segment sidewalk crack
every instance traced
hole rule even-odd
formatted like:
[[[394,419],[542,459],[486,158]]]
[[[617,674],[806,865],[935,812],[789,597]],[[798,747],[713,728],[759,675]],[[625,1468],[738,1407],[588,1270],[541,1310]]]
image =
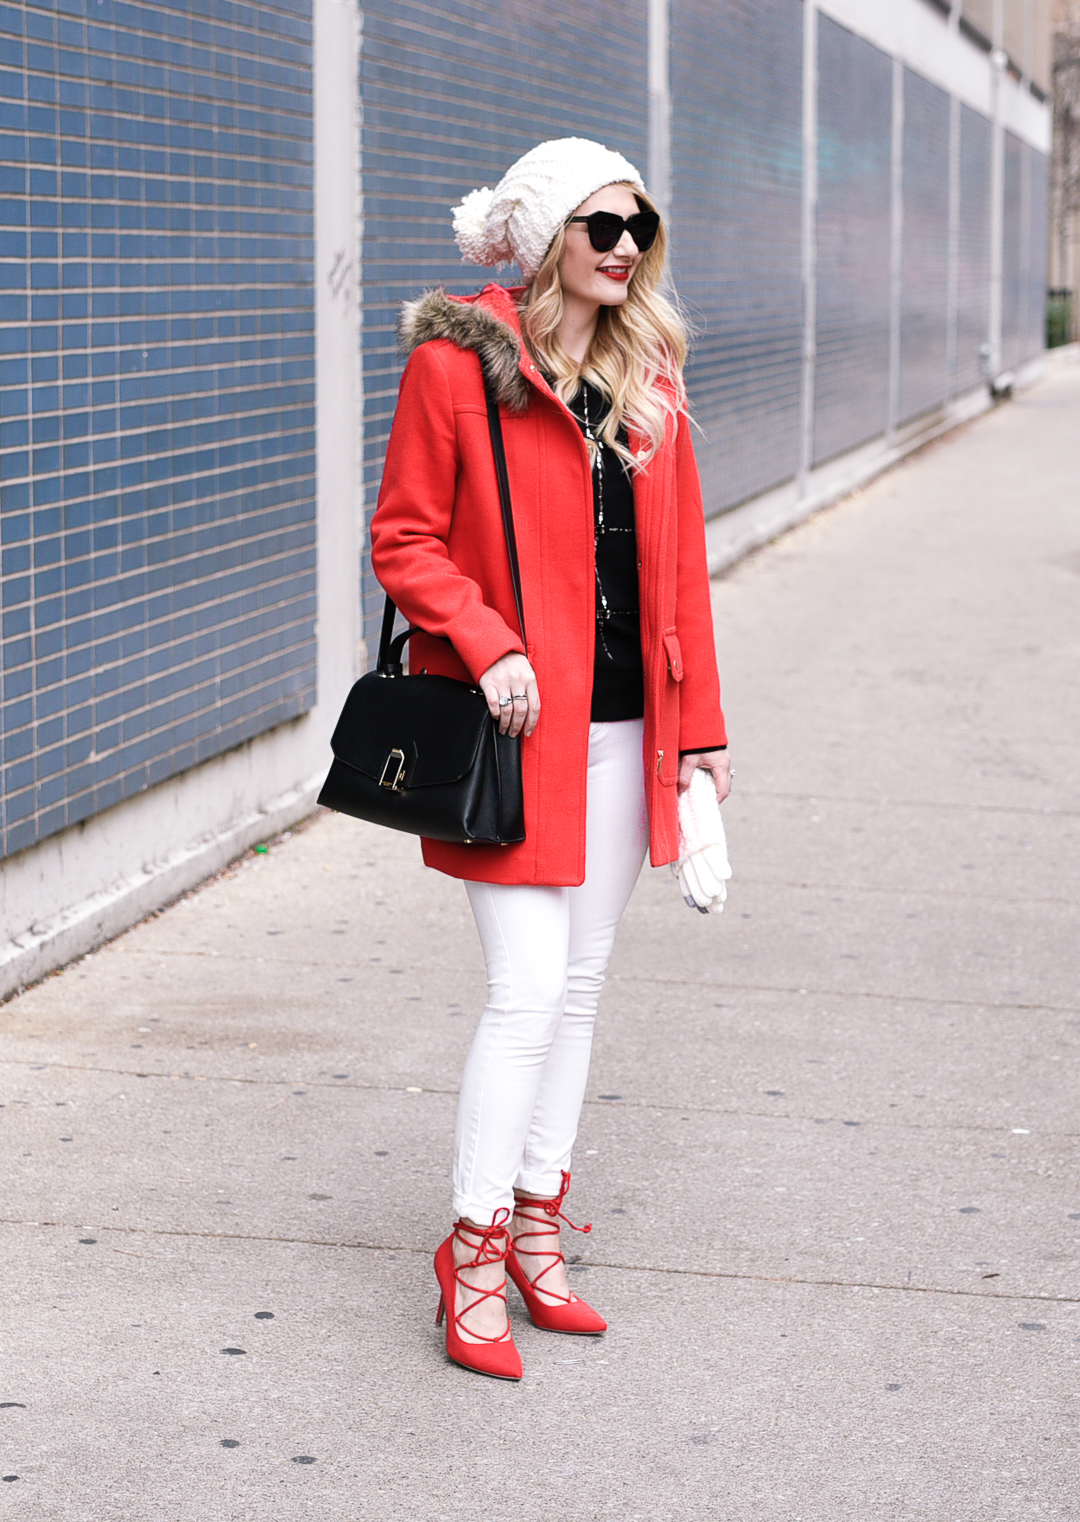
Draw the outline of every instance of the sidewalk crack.
[[[1072,1305],[1080,1305],[1080,1296],[994,1291],[882,1281],[756,1273],[591,1260],[583,1266],[615,1272],[722,1281],[878,1291],[884,1293],[913,1294],[994,1301]],[[425,1245],[284,1236],[270,1233],[206,1232],[176,1228],[130,1227],[56,1221],[33,1221],[0,1216],[0,1225],[97,1231],[126,1237],[165,1238],[198,1241],[227,1241],[313,1247],[381,1253],[403,1253],[427,1259],[432,1249]]]

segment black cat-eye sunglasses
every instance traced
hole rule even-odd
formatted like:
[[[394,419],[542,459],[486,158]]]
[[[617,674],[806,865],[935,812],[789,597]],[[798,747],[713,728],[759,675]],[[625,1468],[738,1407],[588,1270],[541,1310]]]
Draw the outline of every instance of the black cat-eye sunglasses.
[[[653,246],[660,226],[660,214],[652,210],[641,210],[625,219],[609,211],[598,210],[586,216],[568,218],[568,223],[582,222],[586,225],[591,245],[597,252],[608,252],[616,247],[624,231],[628,231],[639,251],[643,253]]]

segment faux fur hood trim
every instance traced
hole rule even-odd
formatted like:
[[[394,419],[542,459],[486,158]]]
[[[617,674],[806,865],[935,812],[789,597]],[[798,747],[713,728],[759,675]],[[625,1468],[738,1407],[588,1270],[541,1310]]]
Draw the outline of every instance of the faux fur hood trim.
[[[398,324],[399,343],[407,355],[420,345],[434,339],[448,339],[460,348],[476,352],[485,371],[492,381],[497,399],[516,414],[528,409],[529,383],[521,372],[521,341],[519,331],[491,309],[494,304],[506,305],[508,319],[513,320],[513,298],[501,287],[489,287],[474,297],[464,299],[449,297],[442,288],[432,288],[415,300],[403,303]]]

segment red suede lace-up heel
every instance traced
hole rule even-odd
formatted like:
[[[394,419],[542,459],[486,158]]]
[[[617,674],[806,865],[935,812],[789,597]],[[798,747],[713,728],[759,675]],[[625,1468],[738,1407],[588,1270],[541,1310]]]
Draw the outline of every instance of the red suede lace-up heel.
[[[523,1298],[534,1325],[543,1330],[575,1335],[597,1335],[607,1330],[607,1323],[595,1310],[572,1293],[565,1297],[542,1286],[542,1278],[566,1259],[559,1248],[521,1248],[520,1244],[529,1239],[559,1236],[559,1218],[576,1231],[590,1233],[593,1225],[577,1226],[562,1213],[561,1206],[570,1186],[570,1172],[563,1170],[560,1191],[556,1198],[545,1200],[516,1199],[514,1213],[540,1228],[519,1233],[511,1246],[506,1269]],[[525,1256],[549,1257],[551,1261],[530,1281],[517,1255],[521,1250]],[[538,1291],[558,1299],[556,1304],[545,1303]]]
[[[506,1301],[505,1287],[494,1290],[479,1289],[460,1276],[463,1269],[506,1261],[511,1248],[506,1223],[511,1213],[504,1208],[496,1212],[492,1225],[482,1228],[457,1220],[450,1235],[440,1246],[435,1255],[434,1266],[441,1293],[436,1319],[438,1326],[446,1313],[446,1352],[453,1361],[478,1373],[509,1380],[519,1380],[522,1376],[522,1364],[507,1321],[506,1331],[498,1337],[491,1338],[475,1332],[465,1324],[465,1319],[475,1307],[491,1299]],[[476,1251],[472,1259],[459,1265],[455,1264],[453,1246],[456,1236]],[[459,1284],[474,1297],[461,1313],[456,1312],[456,1289]],[[474,1343],[461,1337],[462,1326],[471,1336],[480,1339]]]

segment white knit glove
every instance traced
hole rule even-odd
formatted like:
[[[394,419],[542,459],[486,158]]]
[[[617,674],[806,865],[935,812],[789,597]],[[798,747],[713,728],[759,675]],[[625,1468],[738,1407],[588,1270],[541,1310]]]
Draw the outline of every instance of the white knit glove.
[[[724,829],[712,775],[707,769],[699,767],[694,772],[689,785],[678,797],[680,850],[679,860],[671,865],[686,903],[704,913],[721,913],[727,894],[727,881],[732,874],[728,856]]]

